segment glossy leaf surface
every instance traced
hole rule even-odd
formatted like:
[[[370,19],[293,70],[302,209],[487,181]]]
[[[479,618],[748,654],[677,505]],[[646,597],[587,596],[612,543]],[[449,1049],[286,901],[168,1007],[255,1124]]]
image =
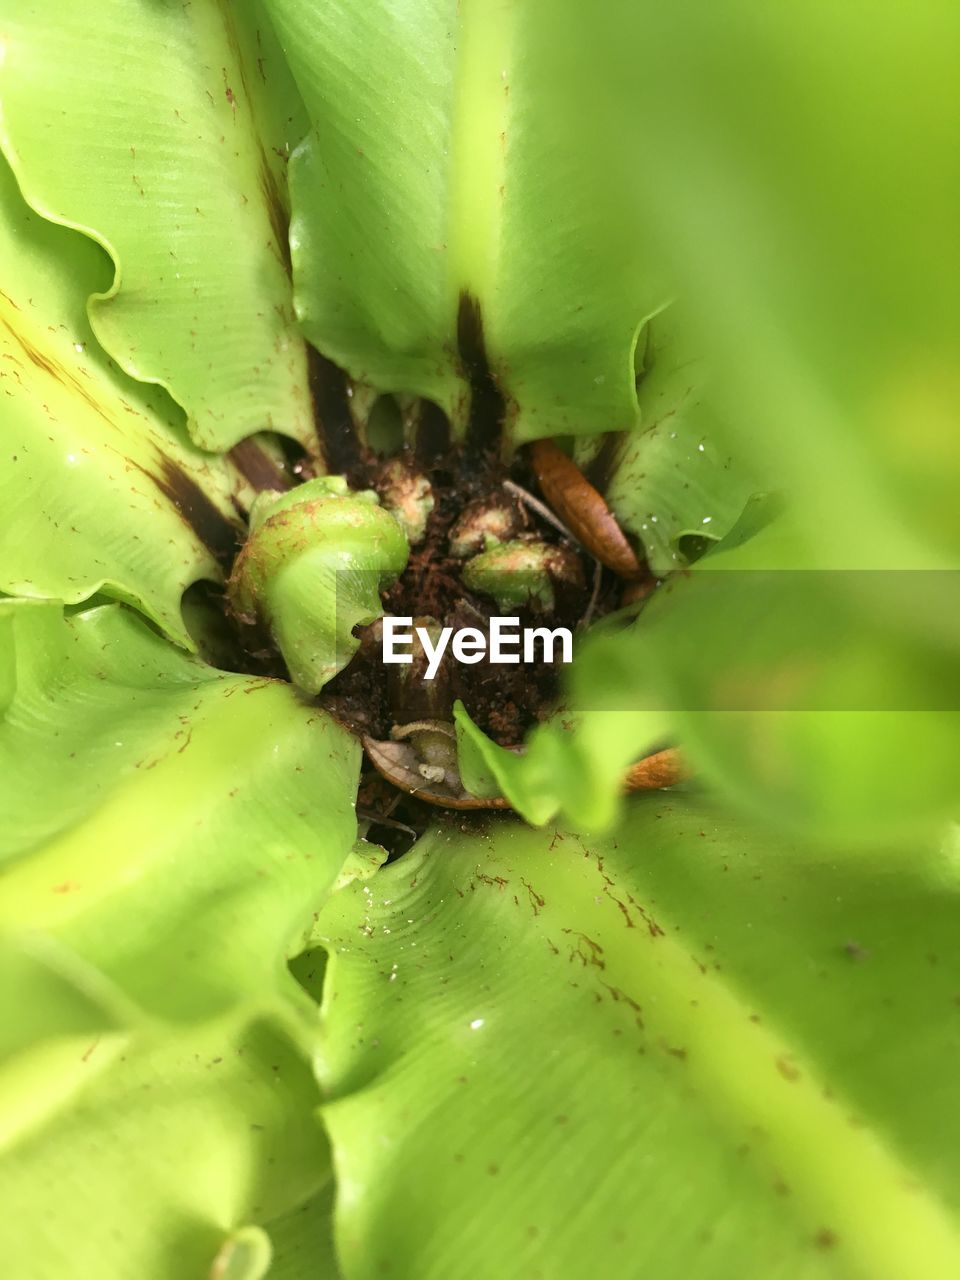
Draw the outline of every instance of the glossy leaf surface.
[[[952,1154],[958,1149],[956,963],[957,849],[910,849],[878,865],[773,842],[699,799],[652,796],[632,805],[623,824],[607,840],[585,840],[568,831],[533,832],[510,820],[487,819],[466,833],[456,820],[433,831],[404,859],[332,900],[318,926],[331,949],[320,1072],[339,1183],[337,1232],[346,1276],[362,1280],[383,1272],[456,1280],[523,1274],[711,1277],[908,1280],[920,1274],[947,1278],[960,1264],[960,1165]]]
[[[7,676],[0,739],[0,808],[4,814],[0,966],[4,994],[0,1048],[0,1181],[4,1202],[3,1251],[12,1272],[25,1280],[142,1274],[260,1280],[271,1252],[270,1223],[281,1219],[277,1258],[297,1251],[287,1219],[319,1192],[329,1178],[325,1139],[312,1114],[319,1099],[308,1062],[316,1038],[315,1007],[286,968],[335,882],[365,868],[350,855],[357,828],[353,808],[358,749],[347,735],[280,682],[225,675],[179,653],[124,606],[108,605],[64,617],[56,604],[8,601],[0,604],[0,647]]]
[[[4,161],[0,158],[0,258],[4,265],[0,310],[0,497],[5,515],[0,525],[0,591],[79,603],[100,590],[133,602],[181,644],[190,645],[179,610],[182,591],[196,579],[221,577],[239,536],[239,521],[230,497],[240,489],[240,479],[224,459],[203,454],[183,435],[175,408],[159,388],[147,388],[122,374],[98,347],[85,313],[85,298],[109,272],[101,249],[76,233],[42,222],[25,204]]]
[[[225,449],[257,431],[272,429],[314,444],[305,348],[295,324],[288,264],[285,157],[306,130],[299,101],[267,20],[255,4],[202,0],[186,6],[151,0],[113,0],[93,8],[77,0],[58,4],[55,24],[43,2],[14,0],[0,19],[2,123],[0,144],[17,172],[28,200],[42,215],[79,229],[101,243],[114,261],[115,277],[101,285],[90,301],[91,320],[100,342],[125,370],[144,381],[162,383],[185,409],[195,440],[208,449]]]
[[[516,440],[566,431],[593,433],[632,426],[636,418],[632,343],[642,321],[663,303],[655,260],[645,257],[634,236],[624,175],[606,164],[609,139],[595,110],[597,85],[604,72],[570,9],[540,0],[525,5],[481,0],[319,5],[310,0],[268,0],[270,10],[314,127],[290,168],[295,207],[292,238],[298,309],[309,337],[320,349],[381,390],[417,392],[443,405],[463,433],[470,419],[471,386],[475,415],[488,418],[502,394]],[[481,344],[498,390],[485,382]]]
[[[688,320],[673,306],[652,319],[641,341],[644,352],[638,387],[640,427],[626,436],[598,441],[581,437],[575,441],[574,458],[589,476],[595,468],[605,498],[623,528],[635,537],[653,573],[661,577],[683,566],[709,544],[722,538],[737,520],[759,481],[750,477],[746,456],[735,456],[728,427],[717,419],[716,407],[711,401],[711,375],[698,351]]]
[[[1,605],[4,652],[13,655],[13,694],[0,729],[0,804],[4,815],[2,849],[6,864],[0,921],[7,931],[39,933],[96,967],[140,1006],[173,1019],[207,1016],[241,999],[266,999],[279,989],[296,994],[284,962],[336,879],[355,840],[354,796],[359,750],[353,739],[281,682],[224,675],[179,654],[123,607],[107,605],[63,620],[57,606],[9,602]]]
[[[6,1207],[0,1234],[9,1271],[23,1280],[82,1280],[85,1276],[174,1276],[186,1280],[221,1274],[241,1280],[261,1280],[256,1258],[270,1252],[269,1235],[248,1226],[287,1213],[328,1177],[325,1138],[308,1116],[317,1099],[308,1065],[283,1034],[263,1021],[245,1026],[230,1021],[167,1035],[99,1032],[53,1038],[0,1066],[0,1111],[4,1124],[0,1185]],[[230,1247],[234,1233],[251,1242],[243,1248]],[[232,1254],[233,1271],[215,1269]],[[25,1000],[37,994],[27,985],[19,997]]]

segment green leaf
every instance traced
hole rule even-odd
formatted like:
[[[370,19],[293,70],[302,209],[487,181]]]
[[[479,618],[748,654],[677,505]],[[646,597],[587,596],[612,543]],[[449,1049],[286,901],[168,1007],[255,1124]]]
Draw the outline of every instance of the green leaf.
[[[665,744],[678,745],[690,771],[740,808],[770,823],[841,845],[877,848],[923,838],[957,813],[960,766],[960,579],[955,572],[851,571],[814,561],[793,512],[784,513],[778,496],[754,500],[725,539],[687,571],[662,584],[635,619],[626,611],[607,617],[582,641],[565,682],[561,712],[531,733],[522,756],[505,750],[487,739],[460,706],[456,710],[461,775],[468,789],[479,795],[504,795],[524,818],[539,825],[560,814],[583,830],[604,830],[617,818],[625,766]]]
[[[909,9],[882,3],[867,26],[849,7],[818,3],[791,10],[734,1],[715,13],[685,1],[662,9],[605,7],[596,12],[595,37],[606,52],[609,96],[628,119],[656,119],[658,127],[639,130],[628,157],[636,178],[637,234],[668,269],[693,346],[711,369],[710,402],[718,411],[712,439],[721,452],[748,458],[764,489],[783,489],[792,515],[789,538],[768,531],[759,560],[741,547],[725,584],[679,584],[651,602],[636,629],[622,640],[623,706],[676,710],[676,729],[699,771],[741,804],[836,840],[887,842],[957,812],[957,488],[960,477],[955,360],[960,318],[955,229],[960,199],[953,140],[960,122],[960,96],[953,67],[960,26],[956,10],[931,0]],[[734,705],[731,689],[772,691],[779,668],[782,694],[766,710]],[[781,573],[764,581],[757,568]]]
[[[602,682],[616,672],[615,705],[636,717],[661,712],[695,770],[739,804],[772,821],[816,833],[834,843],[877,845],[917,838],[956,814],[960,771],[960,579],[955,572],[837,571],[810,564],[795,518],[783,516],[758,529],[758,512],[753,510],[728,538],[687,573],[662,586],[628,630],[606,636],[578,677],[593,709],[606,705]]]
[[[101,591],[133,602],[180,644],[191,647],[180,612],[180,595],[196,579],[220,577],[238,536],[238,524],[231,498],[241,485],[229,464],[198,451],[183,435],[176,410],[160,388],[143,387],[127,377],[102,355],[84,311],[85,296],[103,279],[104,254],[92,241],[38,219],[22,201],[7,165],[0,156],[0,260],[4,264],[0,311],[0,410],[4,429],[0,454],[0,501],[5,515],[0,530],[0,591],[78,603]]]
[[[568,705],[531,732],[520,755],[499,745],[478,728],[461,702],[455,703],[459,772],[467,790],[480,797],[502,796],[529,822],[540,827],[560,814],[584,830],[608,829],[616,819],[624,772],[630,764],[658,748],[674,721],[655,705],[641,705],[635,712],[622,692],[633,689],[635,656],[624,642],[590,640],[578,655],[567,686],[571,702],[586,698],[586,709],[577,714]]]
[[[519,441],[558,432],[594,433],[632,426],[637,418],[632,349],[640,325],[664,301],[654,258],[641,252],[634,231],[628,179],[607,162],[607,121],[597,114],[598,88],[606,72],[576,14],[547,0],[522,5],[484,0],[374,0],[364,5],[306,0],[266,0],[314,127],[290,167],[295,210],[291,231],[298,311],[312,342],[359,378],[387,391],[417,392],[441,404],[460,432],[490,420],[498,394],[506,398],[513,437]],[[482,349],[497,386],[488,385]]]
[[[245,1026],[229,1022],[182,1030],[172,1035],[73,1034],[42,1043],[0,1068],[0,1107],[4,1144],[0,1184],[5,1210],[0,1236],[6,1268],[20,1280],[84,1280],[88,1277],[164,1276],[260,1280],[271,1251],[265,1232],[250,1225],[289,1213],[328,1178],[326,1143],[319,1126],[308,1119],[318,1094],[308,1065],[275,1028],[262,1021]],[[43,1118],[34,1111],[42,1093],[49,1107]]]
[[[50,938],[22,933],[17,937],[0,937],[0,1059],[6,1061],[46,1040],[88,1038],[106,1033],[122,1033],[143,1022],[142,1016],[120,990],[94,968]],[[57,1090],[52,1090],[47,1098],[38,1088],[25,1097],[26,1106],[17,1123],[39,1110],[42,1114],[49,1100],[58,1102]],[[67,1072],[67,1085],[73,1086]]]
[[[817,551],[834,558],[840,548],[849,567],[955,566],[960,548],[955,497],[960,479],[960,436],[955,429],[959,390],[955,355],[960,339],[960,270],[955,231],[960,210],[960,172],[953,160],[960,121],[960,78],[955,75],[960,9],[937,0],[907,6],[884,0],[869,13],[825,0],[788,7],[734,0],[710,10],[697,0],[662,6],[606,6],[595,12],[594,39],[605,51],[609,94],[627,119],[656,119],[656,128],[637,129],[627,155],[636,179],[638,235],[661,260],[696,327],[701,354],[713,364],[730,450],[753,461],[767,486],[794,493],[807,538]]]
[[[138,1007],[173,1020],[208,1017],[239,1002],[294,1009],[304,1004],[285,966],[343,867],[357,836],[354,808],[359,749],[352,737],[279,681],[225,675],[178,653],[123,606],[103,606],[65,619],[53,604],[0,603],[0,645],[16,656],[16,692],[0,727],[0,811],[4,816],[0,853],[7,860],[0,924],[12,936],[40,937],[93,967]]]
[[[319,1099],[307,1057],[316,1040],[315,1006],[287,968],[333,886],[353,874],[369,874],[369,858],[352,857],[358,748],[352,738],[281,682],[226,675],[176,651],[132,612],[115,604],[65,616],[54,603],[0,602],[0,651],[11,674],[10,695],[0,727],[0,811],[4,813],[0,962],[3,994],[0,1076],[0,1193],[7,1208],[0,1246],[12,1272],[27,1279],[164,1274],[260,1280],[269,1264],[273,1222],[285,1257],[295,1249],[289,1219],[317,1197],[330,1176],[325,1139],[311,1116]]]
[[[682,566],[688,558],[684,547],[721,539],[734,524],[757,485],[751,479],[742,457],[732,458],[729,428],[719,421],[710,397],[711,380],[689,328],[675,304],[649,322],[644,351],[644,363],[638,387],[641,427],[620,440],[577,439],[573,457],[589,474],[591,461],[609,474],[602,491],[622,527],[636,536],[654,573],[662,576]]]
[[[325,1045],[317,1061],[339,1182],[336,1236],[346,1275],[361,1280],[390,1271],[427,1280],[481,1280],[508,1275],[665,1275],[714,1280],[750,1276],[888,1280],[952,1276],[960,1267],[960,1087],[953,1065],[960,1043],[957,1007],[956,848],[907,848],[878,864],[772,841],[698,799],[654,797],[632,804],[623,825],[606,840],[585,840],[570,831],[541,832],[489,818],[464,835],[461,820],[442,825],[374,879],[332,898],[318,925],[332,952],[324,1003]]]
[[[89,310],[97,338],[126,371],[144,381],[161,383],[187,411],[191,432],[201,446],[221,450],[260,430],[277,430],[315,448],[305,348],[293,315],[287,239],[286,155],[307,129],[297,96],[269,25],[252,1],[182,4],[161,0],[111,0],[92,9],[81,0],[64,0],[52,25],[46,7],[32,0],[7,4],[0,35],[5,56],[0,80],[3,108],[0,142],[31,205],[44,216],[82,231],[103,245],[115,263],[115,279],[92,296]]]

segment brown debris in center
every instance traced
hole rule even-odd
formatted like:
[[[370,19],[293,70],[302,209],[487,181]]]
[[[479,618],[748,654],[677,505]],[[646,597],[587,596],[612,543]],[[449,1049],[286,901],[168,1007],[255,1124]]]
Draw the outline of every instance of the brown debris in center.
[[[361,630],[361,651],[325,689],[320,701],[358,734],[385,741],[396,724],[423,714],[435,719],[452,719],[453,702],[460,698],[479,727],[504,747],[521,744],[530,728],[546,716],[557,696],[561,667],[543,662],[493,665],[486,659],[474,665],[459,665],[448,652],[433,682],[418,681],[430,704],[413,715],[396,686],[404,679],[409,686],[411,667],[383,667],[380,623]],[[507,468],[489,456],[481,461],[454,452],[428,472],[434,499],[423,540],[412,548],[405,573],[382,596],[386,614],[412,618],[421,625],[426,618],[456,629],[473,627],[488,635],[490,618],[505,613],[520,617],[520,626],[566,626],[574,631],[587,606],[589,590],[577,585],[558,588],[554,610],[544,613],[528,608],[502,610],[494,599],[466,588],[462,577],[464,561],[450,552],[450,532],[465,510],[485,504],[513,506],[518,529],[555,545],[562,541],[560,533],[505,492],[503,482],[509,475]],[[620,605],[620,582],[605,573],[595,617]]]
[[[421,447],[382,462],[353,433],[341,382],[315,377],[315,391],[323,392],[326,424],[324,435],[327,467],[347,473],[352,489],[374,488],[404,526],[412,545],[405,572],[381,595],[385,614],[413,619],[413,626],[473,628],[488,636],[492,616],[518,617],[519,627],[567,627],[575,634],[586,616],[594,620],[624,605],[625,580],[598,561],[596,551],[578,528],[571,535],[552,509],[548,487],[538,483],[536,458],[521,450],[508,468],[493,443],[487,448],[477,432],[464,445],[428,459]],[[452,726],[454,701],[460,699],[479,728],[501,746],[515,749],[556,706],[563,667],[544,662],[493,665],[486,656],[476,664],[459,664],[448,647],[434,680],[425,681],[426,660],[415,641],[413,664],[384,665],[381,621],[356,630],[361,646],[351,662],[323,690],[317,701],[367,744],[367,756],[358,799],[358,815],[370,824],[370,836],[398,857],[437,814],[431,803],[459,809],[462,821],[482,821],[483,814],[463,812],[474,799],[458,788],[457,779],[442,784],[417,780],[425,765],[403,742],[402,728],[423,720]],[[538,544],[563,550],[564,573],[549,569],[551,591],[525,606],[504,605],[464,582],[464,566],[491,547],[491,538],[505,547]],[[258,670],[271,669],[269,637],[235,637]],[[492,579],[473,573],[474,586],[486,586]],[[333,367],[316,362],[314,372],[328,374]],[[506,802],[492,798],[484,807],[502,807]]]

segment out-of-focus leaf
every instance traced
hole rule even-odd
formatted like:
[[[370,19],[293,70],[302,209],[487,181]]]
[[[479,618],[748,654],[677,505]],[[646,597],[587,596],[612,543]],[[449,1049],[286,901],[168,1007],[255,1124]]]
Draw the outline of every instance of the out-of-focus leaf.
[[[594,11],[594,38],[606,49],[607,91],[625,117],[645,120],[628,155],[637,180],[638,234],[660,255],[696,327],[700,351],[714,363],[731,448],[755,460],[771,485],[794,493],[806,536],[819,553],[835,556],[839,547],[848,567],[955,567],[960,547],[955,498],[960,484],[958,347],[960,343],[960,259],[956,234],[960,205],[956,142],[960,126],[960,9],[949,0],[879,1],[870,11],[825,0],[789,7],[734,0],[715,6],[683,0],[666,6],[604,6]]]
[[[684,537],[713,542],[723,537],[734,524],[755,487],[743,459],[730,457],[729,430],[719,423],[709,396],[709,377],[691,339],[689,326],[679,321],[672,306],[649,322],[645,346],[644,366],[638,388],[641,427],[625,436],[604,441],[581,438],[575,442],[574,459],[589,472],[591,462],[601,467],[604,496],[623,527],[636,536],[654,573],[661,576],[685,564]]]
[[[0,528],[0,590],[12,594],[53,597],[75,604],[102,590],[136,604],[180,644],[191,646],[179,609],[183,590],[198,578],[219,578],[239,536],[231,495],[238,487],[237,477],[223,460],[202,454],[182,435],[174,408],[160,388],[137,385],[102,356],[84,311],[84,300],[103,278],[104,256],[96,244],[70,231],[45,223],[27,208],[4,161],[0,156],[0,260],[4,264],[0,304],[0,501],[5,515]]]
[[[632,804],[624,824],[602,842],[487,818],[466,836],[456,820],[427,835],[409,855],[331,900],[318,925],[332,951],[324,1005],[326,1041],[318,1062],[339,1182],[337,1240],[346,1276],[366,1280],[389,1271],[426,1280],[482,1280],[510,1275],[664,1275],[716,1280],[762,1275],[767,1280],[945,1280],[960,1270],[960,1084],[953,1066],[960,1044],[956,981],[957,849],[909,848],[878,863],[778,844],[691,798],[650,797]]]
[[[601,830],[610,827],[617,815],[624,772],[630,764],[659,747],[673,725],[673,718],[659,709],[651,697],[633,709],[623,691],[635,692],[634,656],[622,641],[591,641],[575,662],[570,683],[571,701],[584,700],[587,710],[581,715],[566,708],[532,731],[521,755],[496,744],[473,722],[462,702],[455,705],[459,769],[464,786],[475,796],[503,796],[528,822],[541,826],[560,814],[583,830]]]
[[[836,843],[897,841],[956,816],[960,787],[960,573],[945,571],[843,571],[805,568],[795,520],[780,519],[742,541],[737,530],[684,576],[663,586],[631,629],[607,640],[608,655],[618,649],[621,680],[616,704],[637,715],[659,709],[669,718],[693,765],[740,802],[770,819],[813,830]],[[937,620],[919,635],[916,618]]]
[[[39,1042],[55,1039],[89,1038],[107,1033],[124,1032],[144,1021],[141,1014],[108,979],[52,939],[23,934],[15,939],[8,936],[0,939],[0,1059],[6,1061]],[[46,1107],[48,1099],[32,1089],[27,1112]],[[25,1113],[21,1111],[17,1123],[23,1123]]]
[[[609,100],[646,123],[628,157],[637,179],[637,234],[661,256],[681,305],[684,344],[698,351],[713,371],[710,393],[719,415],[710,436],[722,450],[747,457],[765,486],[784,489],[792,512],[789,537],[770,528],[750,551],[745,543],[703,563],[704,571],[728,567],[727,582],[675,582],[621,641],[622,707],[669,709],[697,768],[743,802],[775,819],[874,844],[957,811],[956,583],[892,570],[957,569],[958,391],[954,356],[960,337],[960,261],[955,234],[960,198],[954,143],[960,117],[956,56],[960,43],[960,13],[940,0],[878,5],[865,26],[861,12],[818,1],[795,11],[734,1],[711,10],[687,0],[676,6],[597,9],[595,36],[607,50]],[[754,683],[774,696],[770,709],[748,709]],[[779,648],[780,698],[773,692]]]
[[[339,874],[356,838],[354,805],[359,749],[352,737],[281,682],[224,675],[176,652],[124,606],[108,605],[64,619],[55,605],[7,601],[0,645],[14,648],[17,691],[0,727],[0,805],[5,871],[0,899],[0,923],[7,933],[47,939],[94,967],[138,1006],[171,1019],[202,1018],[242,1000],[273,1004],[281,991],[289,1000],[299,992],[285,965]]]
[[[494,744],[457,708],[461,775],[476,795],[503,794],[528,821],[541,824],[561,814],[584,830],[606,829],[617,817],[624,766],[666,742],[679,745],[689,768],[743,808],[769,821],[840,844],[873,846],[923,838],[958,811],[960,764],[960,574],[954,571],[844,571],[844,547],[834,547],[835,563],[825,563],[802,536],[803,523],[776,496],[755,499],[724,540],[691,569],[661,585],[634,622],[624,614],[606,619],[581,645],[566,682],[562,712],[530,735],[525,754],[519,756]]]
[[[77,0],[62,0],[52,22],[49,7],[37,0],[12,0],[0,21],[2,119],[0,141],[32,206],[47,218],[79,229],[99,241],[114,259],[116,278],[92,297],[89,309],[96,335],[126,371],[145,381],[161,383],[186,410],[194,438],[206,448],[225,449],[258,430],[272,429],[313,444],[313,430],[305,348],[294,320],[287,245],[286,154],[307,129],[297,95],[267,20],[252,0],[179,4],[158,0],[110,0],[93,8]]]
[[[498,0],[374,0],[364,3],[267,0],[314,128],[290,167],[295,209],[291,235],[299,312],[311,341],[357,376],[387,391],[415,391],[443,405],[461,432],[472,419],[490,421],[498,394],[507,397],[509,425],[518,441],[558,432],[594,433],[631,427],[637,419],[632,347],[640,324],[664,302],[655,259],[641,250],[623,171],[607,164],[608,122],[597,115],[597,87],[606,71],[570,8],[545,0],[519,5]],[[480,351],[482,341],[497,389],[485,379]]]
[[[328,1178],[326,1143],[319,1126],[308,1119],[318,1097],[308,1064],[276,1029],[263,1021],[244,1026],[228,1021],[162,1035],[73,1034],[42,1043],[0,1067],[0,1109],[4,1140],[0,1187],[5,1207],[0,1237],[7,1273],[21,1280],[85,1280],[89,1277],[175,1276],[179,1280],[207,1280],[213,1277],[259,1280],[270,1252],[268,1237],[249,1226],[289,1212]],[[24,1123],[23,1101],[36,1108],[46,1093],[48,1110]],[[20,992],[23,1001],[37,994],[29,987]]]

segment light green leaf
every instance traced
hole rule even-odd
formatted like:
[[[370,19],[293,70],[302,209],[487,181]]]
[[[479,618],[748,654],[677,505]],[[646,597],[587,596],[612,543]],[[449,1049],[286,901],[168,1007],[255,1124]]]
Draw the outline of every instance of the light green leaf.
[[[955,237],[960,191],[953,155],[960,110],[955,64],[960,28],[957,9],[933,0],[906,9],[890,2],[877,6],[868,24],[851,8],[819,2],[790,10],[735,1],[714,12],[684,0],[675,6],[597,9],[595,38],[606,48],[609,97],[628,118],[655,120],[624,159],[635,170],[639,235],[669,269],[691,343],[714,373],[709,395],[719,414],[711,437],[718,448],[749,460],[765,487],[785,490],[792,516],[789,538],[767,532],[763,556],[738,548],[727,584],[675,584],[666,598],[653,600],[632,635],[622,640],[623,706],[673,708],[683,746],[713,783],[769,818],[876,845],[957,812],[957,493],[960,470],[955,353],[960,335],[960,292]],[[781,688],[768,709],[737,708],[735,691],[772,690],[778,669]],[[764,583],[756,568],[780,573]]]
[[[694,0],[667,5],[599,6],[593,37],[605,50],[608,92],[626,118],[656,120],[655,126],[637,130],[627,156],[636,178],[638,234],[661,259],[696,326],[701,353],[713,363],[730,448],[763,470],[766,487],[785,488],[795,495],[806,535],[818,552],[833,557],[841,547],[848,567],[956,567],[960,550],[955,500],[960,476],[960,435],[955,428],[960,393],[956,357],[960,336],[960,256],[956,251],[960,177],[954,158],[960,122],[960,8],[943,0],[882,0],[870,10],[819,0],[796,7],[736,0],[712,8]]]
[[[319,1097],[306,1058],[316,1039],[315,1006],[286,968],[335,882],[342,879],[357,831],[353,805],[359,749],[347,734],[281,682],[226,675],[179,653],[128,609],[110,604],[65,617],[55,604],[9,600],[0,604],[0,647],[14,677],[0,732],[0,809],[4,813],[0,964],[4,995],[0,1106],[0,1193],[6,1206],[0,1246],[12,1274],[31,1280],[138,1275],[260,1280],[272,1254],[268,1225],[285,1221],[328,1182],[326,1143],[312,1115]]]
[[[677,745],[689,770],[741,808],[771,823],[842,845],[874,848],[924,838],[957,813],[960,769],[960,579],[953,572],[849,571],[817,562],[800,531],[803,523],[774,496],[754,500],[726,538],[686,572],[661,585],[634,620],[627,611],[606,618],[581,644],[567,678],[561,713],[534,730],[521,757],[487,740],[461,707],[456,709],[461,775],[474,794],[503,794],[527,820],[540,825],[561,813],[581,829],[604,830],[616,819],[625,766],[663,745]],[[841,565],[846,551],[838,545],[834,552]]]
[[[510,427],[517,441],[563,431],[591,433],[631,427],[637,419],[632,350],[637,329],[664,301],[654,258],[639,250],[623,173],[607,164],[608,122],[596,113],[597,87],[606,72],[576,14],[547,0],[520,5],[498,0],[377,0],[363,5],[307,0],[266,0],[314,127],[290,166],[295,212],[291,231],[298,310],[311,341],[359,378],[387,391],[417,392],[437,402],[452,416],[458,432],[492,426],[499,394],[506,397]],[[482,346],[497,388],[484,376]]]
[[[622,527],[636,536],[655,575],[664,575],[687,563],[686,548],[721,539],[734,524],[757,484],[751,480],[743,458],[730,456],[729,429],[719,422],[711,398],[710,375],[691,335],[689,324],[673,305],[650,321],[644,343],[644,361],[638,388],[641,427],[618,440],[577,439],[573,457],[589,476],[591,462],[603,470],[603,494]]]
[[[287,1006],[298,991],[285,966],[343,867],[357,835],[353,804],[360,748],[348,734],[282,682],[222,674],[178,653],[123,606],[103,606],[65,619],[54,605],[8,602],[0,605],[5,624],[0,643],[16,653],[16,693],[0,728],[0,811],[4,816],[0,849],[7,863],[0,900],[0,924],[10,934],[52,940],[61,951],[79,956],[142,1008],[170,1019],[199,1019],[241,1001],[275,1005],[281,992]]]
[[[191,432],[204,448],[225,449],[258,430],[277,430],[315,448],[305,346],[295,326],[287,258],[285,156],[306,129],[294,88],[267,21],[251,0],[228,4],[207,0],[185,5],[164,0],[110,0],[93,8],[79,0],[63,0],[52,24],[48,8],[35,0],[13,0],[0,21],[2,119],[0,141],[33,208],[54,221],[77,228],[102,243],[114,261],[116,276],[91,297],[91,319],[98,338],[125,370],[144,381],[161,383],[187,411]]]
[[[668,716],[694,767],[741,804],[772,820],[819,833],[836,844],[849,840],[874,846],[911,838],[956,815],[960,792],[960,577],[952,572],[847,572],[810,567],[796,518],[782,517],[744,538],[738,528],[687,574],[663,585],[632,628],[607,642],[620,652],[619,704],[635,712],[658,709]]]
[[[5,1061],[42,1042],[55,1039],[87,1038],[106,1033],[121,1033],[143,1023],[143,1016],[107,978],[50,938],[24,934],[17,937],[0,937],[0,1058]],[[18,1125],[39,1108],[42,1114],[48,1103],[41,1090],[30,1090],[25,1099],[26,1106],[16,1119]],[[49,1097],[56,1103],[58,1099],[54,1090]]]
[[[954,1276],[960,1268],[960,1089],[953,1065],[960,1043],[956,980],[957,849],[908,848],[878,864],[771,841],[698,800],[657,797],[632,804],[623,825],[607,840],[586,841],[570,831],[536,832],[507,820],[485,820],[466,835],[461,820],[442,825],[372,881],[332,898],[318,925],[332,952],[324,1004],[325,1044],[318,1061],[339,1184],[337,1238],[346,1276],[363,1280],[391,1271],[425,1280],[492,1280],[507,1275],[682,1276],[691,1280],[911,1280]]]
[[[635,693],[635,653],[617,638],[591,641],[578,655],[568,686],[571,702],[584,701],[585,707],[578,714],[568,705],[530,733],[522,753],[515,753],[493,742],[472,720],[462,702],[455,703],[459,771],[467,791],[481,797],[502,796],[529,822],[540,827],[561,814],[583,830],[609,829],[618,814],[623,775],[630,764],[662,746],[675,721],[649,698],[634,710],[624,692]]]
[[[0,1069],[0,1105],[4,1142],[0,1189],[5,1207],[0,1242],[8,1273],[20,1280],[85,1280],[89,1277],[175,1277],[179,1280],[260,1280],[270,1253],[269,1240],[253,1225],[289,1212],[327,1180],[328,1161],[323,1133],[310,1116],[318,1095],[308,1065],[277,1030],[263,1021],[244,1026],[227,1021],[165,1035],[76,1034],[41,1043]],[[51,1109],[25,1125],[17,1085],[28,1084],[31,1105],[46,1093]],[[73,1089],[56,1097],[68,1076]]]
[[[231,499],[241,483],[227,462],[199,452],[183,435],[175,408],[161,390],[136,384],[102,356],[84,311],[85,296],[103,279],[104,254],[92,241],[38,219],[21,199],[7,165],[0,156],[0,262],[4,263],[0,304],[0,496],[4,517],[0,530],[0,590],[12,594],[57,598],[77,604],[100,590],[135,603],[181,644],[191,646],[179,610],[183,589],[200,578],[219,578],[233,553],[239,525]]]

